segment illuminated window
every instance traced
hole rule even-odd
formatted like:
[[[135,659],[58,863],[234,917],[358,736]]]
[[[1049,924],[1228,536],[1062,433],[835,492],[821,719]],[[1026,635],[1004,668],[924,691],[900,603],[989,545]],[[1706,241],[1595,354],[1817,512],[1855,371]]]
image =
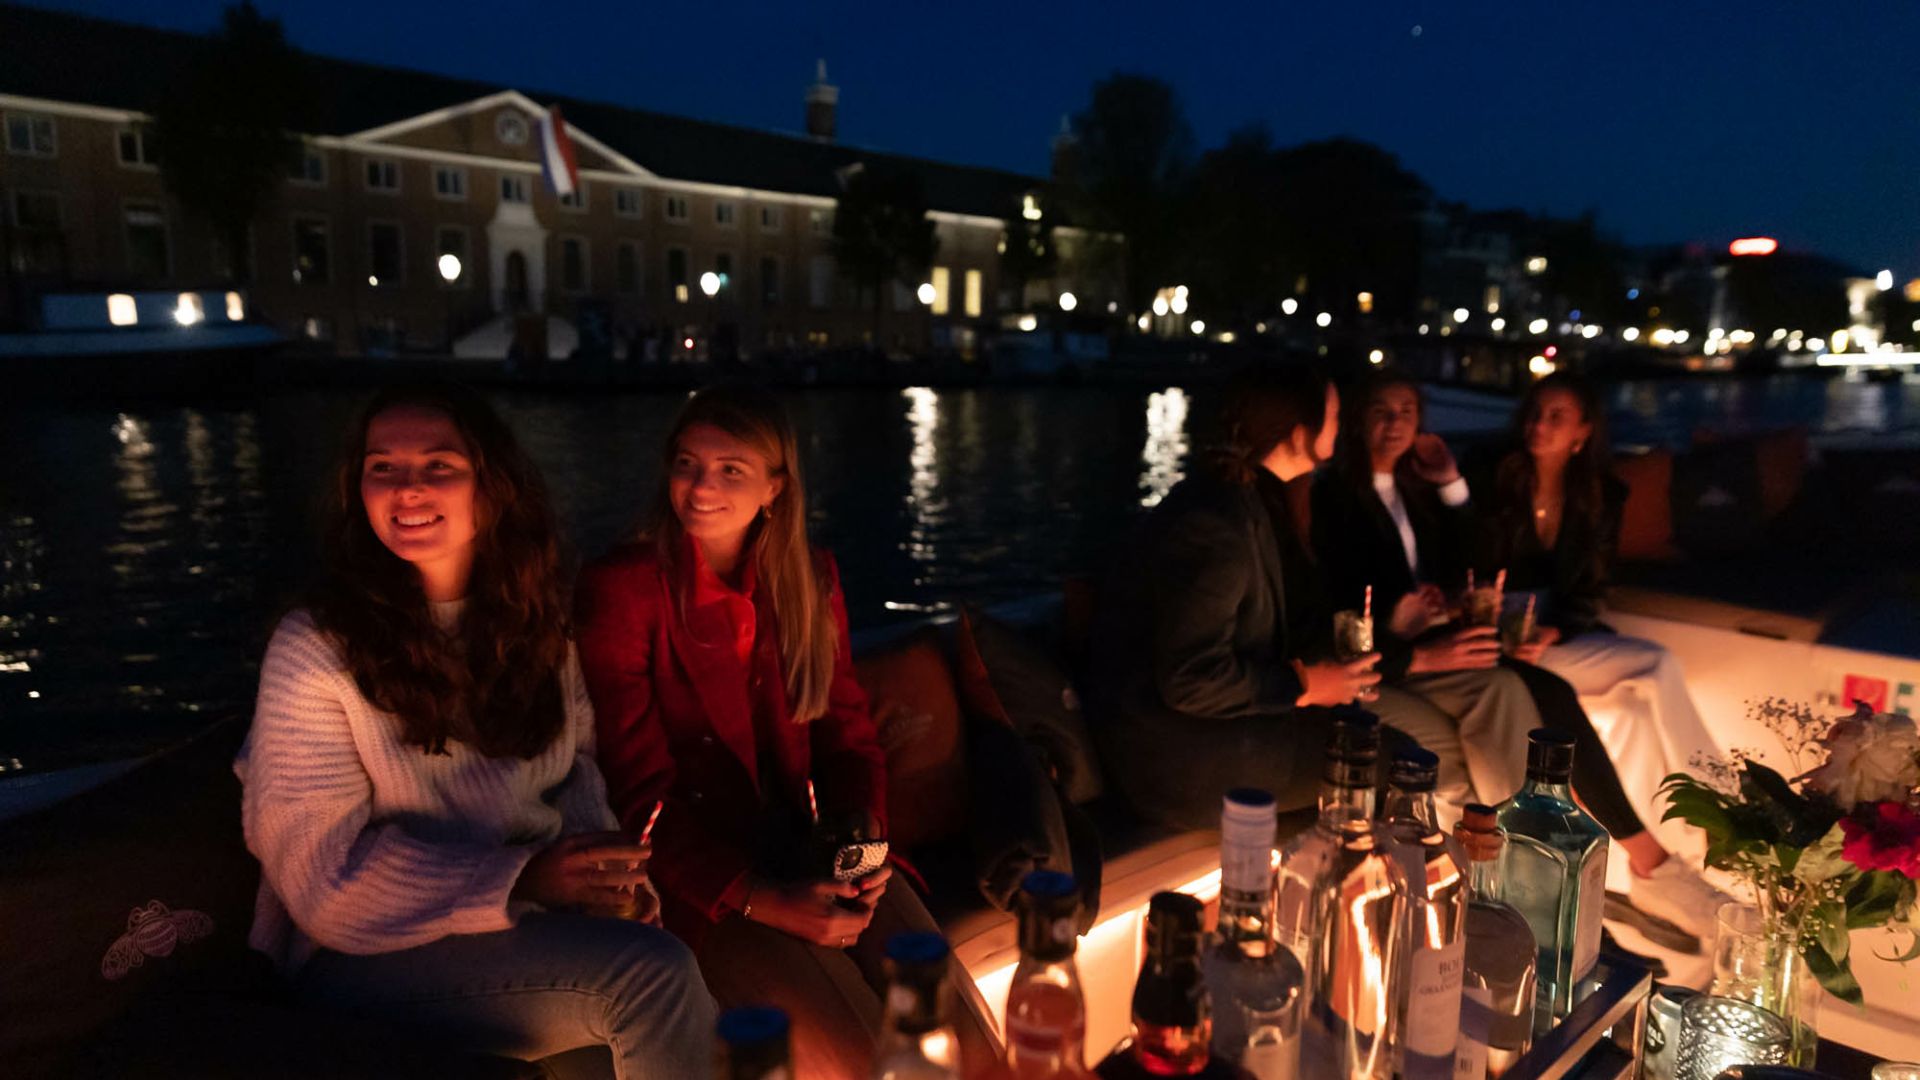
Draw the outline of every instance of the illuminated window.
[[[173,319],[181,326],[193,326],[203,321],[205,317],[204,305],[200,297],[194,293],[182,293],[178,295]]]
[[[965,272],[964,287],[964,312],[968,318],[978,318],[982,312],[982,298],[983,276],[981,270],[970,269]]]
[[[668,248],[666,255],[666,270],[667,282],[676,302],[686,303],[689,299],[689,265],[687,252],[684,248]]]
[[[715,256],[714,271],[719,279],[721,291],[729,291],[732,284],[733,272],[732,256],[728,253],[720,253]]]
[[[225,294],[224,301],[228,320],[236,322],[244,320],[245,316],[245,307],[243,297],[239,292],[230,291]]]
[[[930,281],[934,290],[934,297],[931,307],[931,314],[938,316],[948,315],[950,308],[950,272],[947,267],[937,266],[933,267]]]
[[[107,297],[108,319],[113,326],[135,325],[138,320],[136,303],[134,297],[128,294],[112,294]]]

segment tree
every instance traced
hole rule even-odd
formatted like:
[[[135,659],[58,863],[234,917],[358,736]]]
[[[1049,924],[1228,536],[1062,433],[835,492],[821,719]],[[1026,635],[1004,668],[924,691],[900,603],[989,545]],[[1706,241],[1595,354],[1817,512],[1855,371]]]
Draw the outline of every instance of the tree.
[[[1027,197],[1016,198],[1004,219],[1003,245],[1000,255],[1000,273],[1002,286],[1013,294],[1015,305],[1023,305],[1027,287],[1030,282],[1051,277],[1058,264],[1058,254],[1054,239],[1055,214],[1046,212],[1042,203],[1042,216],[1037,220],[1026,217]]]
[[[1350,311],[1360,291],[1373,293],[1376,313],[1402,315],[1412,312],[1418,285],[1421,241],[1420,220],[1431,195],[1422,179],[1403,168],[1392,154],[1363,141],[1341,138],[1305,144],[1278,152],[1272,171],[1272,197],[1279,209],[1283,278],[1306,278],[1309,304],[1327,311]]]
[[[1167,284],[1177,267],[1179,229],[1176,219],[1178,193],[1190,163],[1193,139],[1176,94],[1166,82],[1144,75],[1116,74],[1096,84],[1088,107],[1076,115],[1073,126],[1079,140],[1077,164],[1081,185],[1075,219],[1096,231],[1123,237],[1126,299],[1131,311],[1143,311],[1155,290]]]
[[[1209,322],[1224,327],[1248,323],[1272,313],[1292,287],[1284,245],[1287,225],[1281,211],[1283,194],[1278,173],[1279,157],[1265,128],[1254,126],[1231,133],[1225,145],[1204,154],[1195,166],[1183,200],[1186,224],[1179,277],[1191,287]]]
[[[154,116],[153,141],[164,183],[188,213],[208,221],[226,250],[232,275],[239,281],[250,278],[248,226],[273,200],[302,149],[297,132],[313,129],[318,86],[303,55],[286,41],[280,22],[263,16],[248,2],[226,9],[221,30],[201,43],[188,66],[175,77],[159,100]]]
[[[846,170],[833,224],[833,249],[839,272],[863,290],[871,290],[874,339],[878,345],[882,302],[886,287],[897,282],[910,284],[922,281],[935,256],[938,242],[920,177],[909,170],[862,163]]]
[[[1535,222],[1536,239],[1530,252],[1545,256],[1548,261],[1542,284],[1547,296],[1558,298],[1555,315],[1570,309],[1581,311],[1583,321],[1612,325],[1620,322],[1628,315],[1624,279],[1619,252],[1600,237],[1595,213],[1590,210],[1577,219],[1565,220],[1542,217]]]

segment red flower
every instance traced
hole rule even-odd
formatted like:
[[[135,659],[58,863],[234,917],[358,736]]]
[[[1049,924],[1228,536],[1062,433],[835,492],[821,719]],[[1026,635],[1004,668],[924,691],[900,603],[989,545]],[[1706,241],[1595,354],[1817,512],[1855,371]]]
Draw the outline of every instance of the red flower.
[[[1843,833],[1842,857],[1862,871],[1890,870],[1920,881],[1920,814],[1899,802],[1883,801],[1863,808],[1856,814],[1840,820]]]

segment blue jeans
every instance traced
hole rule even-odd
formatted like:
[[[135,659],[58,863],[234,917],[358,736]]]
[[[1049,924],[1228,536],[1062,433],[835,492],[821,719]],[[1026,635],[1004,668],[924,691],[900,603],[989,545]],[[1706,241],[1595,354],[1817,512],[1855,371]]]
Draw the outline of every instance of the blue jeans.
[[[715,1008],[690,949],[665,931],[632,922],[570,914],[535,913],[524,916],[513,930],[448,937],[423,946],[379,955],[357,956],[322,950],[295,975],[294,990],[301,998],[329,1008],[419,1024],[473,1049],[532,1060],[583,1046],[609,1046],[619,1079],[703,1077],[711,1072]]]

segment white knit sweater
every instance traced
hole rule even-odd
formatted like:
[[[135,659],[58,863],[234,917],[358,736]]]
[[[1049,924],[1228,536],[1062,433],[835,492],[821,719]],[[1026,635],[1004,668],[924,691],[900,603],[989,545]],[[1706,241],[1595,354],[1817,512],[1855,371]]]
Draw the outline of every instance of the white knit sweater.
[[[451,935],[506,930],[526,905],[508,902],[509,893],[527,862],[543,846],[561,835],[617,828],[593,754],[593,716],[576,657],[570,654],[561,682],[569,723],[553,745],[533,759],[486,757],[462,742],[448,741],[449,755],[430,755],[401,741],[398,719],[377,709],[360,693],[335,642],[316,628],[307,611],[295,611],[279,623],[263,662],[255,718],[235,766],[242,783],[245,842],[264,868],[250,943],[291,975],[319,948],[364,955],[401,950]],[[458,618],[460,604],[435,604],[435,615],[444,623]]]

